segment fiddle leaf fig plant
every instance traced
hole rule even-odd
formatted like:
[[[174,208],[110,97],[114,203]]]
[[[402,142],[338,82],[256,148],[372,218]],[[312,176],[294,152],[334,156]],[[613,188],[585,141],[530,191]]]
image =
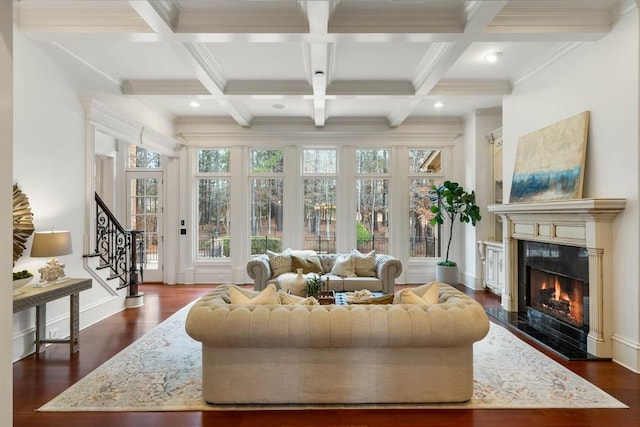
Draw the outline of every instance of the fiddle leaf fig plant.
[[[477,222],[481,220],[480,208],[475,203],[475,191],[468,192],[456,182],[452,182],[447,180],[440,186],[432,185],[430,192],[431,207],[430,210],[435,216],[430,220],[430,224],[435,225],[443,225],[445,222],[445,215],[449,220],[449,232],[448,241],[445,254],[445,259],[439,262],[438,265],[451,266],[457,266],[456,262],[449,260],[449,253],[453,235],[453,226],[456,219],[463,223],[471,223],[474,227]]]

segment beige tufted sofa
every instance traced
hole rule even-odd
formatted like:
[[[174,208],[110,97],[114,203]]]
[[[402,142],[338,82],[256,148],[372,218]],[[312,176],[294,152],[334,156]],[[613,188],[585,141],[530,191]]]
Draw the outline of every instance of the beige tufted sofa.
[[[423,305],[390,304],[386,305],[315,305],[268,305],[246,306],[229,304],[229,289],[223,285],[203,297],[191,308],[186,321],[186,332],[196,340],[202,342],[202,363],[203,397],[208,403],[225,404],[393,403],[456,402],[470,400],[473,389],[473,343],[483,338],[488,332],[489,322],[482,305],[449,285],[440,284],[438,304]],[[242,290],[249,296],[257,295],[255,291]],[[424,286],[415,289],[416,295],[421,293]]]

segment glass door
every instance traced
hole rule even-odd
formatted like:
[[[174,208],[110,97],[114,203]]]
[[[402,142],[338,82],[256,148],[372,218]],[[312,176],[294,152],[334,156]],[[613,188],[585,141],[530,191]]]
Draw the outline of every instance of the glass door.
[[[128,228],[144,231],[143,246],[144,244],[143,275],[144,282],[163,282],[162,271],[163,266],[162,259],[162,214],[163,210],[162,203],[162,172],[152,171],[129,171],[127,175],[128,206],[127,208],[129,221]]]

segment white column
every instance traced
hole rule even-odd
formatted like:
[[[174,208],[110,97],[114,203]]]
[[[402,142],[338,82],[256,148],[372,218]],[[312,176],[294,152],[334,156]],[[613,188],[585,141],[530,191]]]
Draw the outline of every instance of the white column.
[[[506,215],[501,217],[503,218],[503,232],[504,262],[505,268],[497,274],[504,274],[504,285],[501,303],[504,310],[512,312],[517,312],[518,308],[518,289],[517,264],[518,260],[517,251],[517,240],[513,239],[511,235],[511,221]]]
[[[587,349],[589,353],[601,357],[611,357],[611,345],[605,337],[605,318],[606,314],[605,309],[605,296],[603,262],[604,249],[587,248],[589,259],[589,331],[587,339]]]
[[[12,165],[13,153],[13,63],[12,55],[13,45],[13,1],[0,1],[0,75],[4,77],[0,78],[0,145],[3,153],[0,170],[0,200],[12,200],[13,169]],[[5,385],[0,392],[0,412],[3,416],[5,425],[13,425],[12,414],[13,410],[12,389],[12,335],[13,331],[12,296],[12,288],[8,286],[3,286],[0,293],[4,294],[0,299],[0,342],[4,343],[0,352],[0,383]],[[3,243],[0,247],[0,271],[4,271],[3,277],[8,277],[12,269],[12,240],[12,204],[3,202],[0,214],[0,239]]]

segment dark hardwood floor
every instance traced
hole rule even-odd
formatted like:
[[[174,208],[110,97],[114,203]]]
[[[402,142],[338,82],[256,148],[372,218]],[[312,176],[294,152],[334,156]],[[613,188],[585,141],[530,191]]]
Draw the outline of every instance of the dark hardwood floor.
[[[79,352],[70,356],[68,345],[54,343],[40,356],[32,355],[14,364],[14,427],[62,426],[66,427],[143,426],[166,427],[213,426],[337,426],[345,427],[390,426],[566,426],[640,426],[640,376],[612,362],[600,361],[568,362],[546,351],[529,340],[525,340],[573,371],[628,405],[631,409],[588,409],[472,410],[340,410],[287,411],[174,412],[82,413],[39,413],[34,411],[189,302],[206,293],[213,286],[169,286],[144,284],[141,288],[145,293],[145,307],[123,311],[81,331]],[[486,306],[499,306],[498,298],[487,292],[466,291]]]

